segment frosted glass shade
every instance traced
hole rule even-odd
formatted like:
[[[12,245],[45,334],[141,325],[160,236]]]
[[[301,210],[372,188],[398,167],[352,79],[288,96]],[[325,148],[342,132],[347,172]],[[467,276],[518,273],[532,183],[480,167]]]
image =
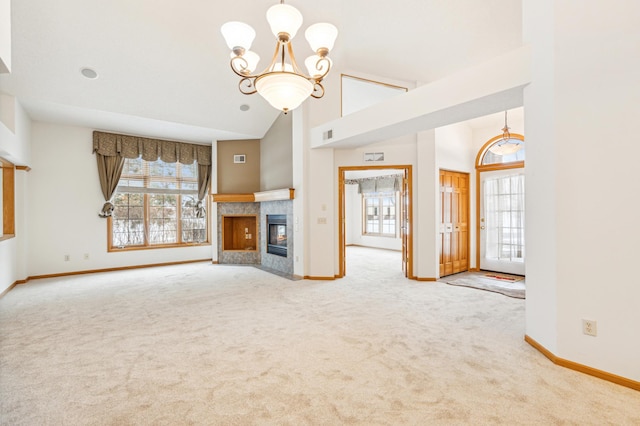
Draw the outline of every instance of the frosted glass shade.
[[[268,73],[256,79],[255,86],[259,94],[265,98],[273,107],[280,110],[287,111],[295,109],[306,99],[310,96],[313,91],[314,85],[307,79],[299,75],[286,72],[275,72],[273,73]]]
[[[247,51],[241,56],[246,61],[245,65],[241,60],[237,60],[233,62],[235,68],[240,72],[245,74],[249,74],[254,72],[260,59],[259,55],[252,51]],[[232,59],[237,56],[232,51],[230,55]],[[246,67],[244,68],[238,68],[238,65]]]
[[[305,58],[305,65],[307,69],[310,76],[314,77],[323,75],[328,71],[327,67],[332,66],[332,61],[327,57],[324,58],[325,60],[320,61],[322,58],[317,55],[313,55]]]
[[[256,35],[255,31],[252,27],[245,23],[237,21],[232,21],[222,24],[221,31],[229,48],[233,50],[234,48],[239,47],[249,50]]]
[[[507,155],[512,154],[520,150],[523,146],[522,142],[513,138],[503,142],[498,142],[493,145],[488,150],[494,154],[502,156],[503,155]]]
[[[278,4],[269,8],[266,15],[267,20],[273,33],[277,38],[279,33],[285,33],[289,34],[290,39],[293,39],[302,24],[303,20],[302,14],[294,7],[286,4]]]
[[[333,25],[329,23],[319,23],[309,26],[305,32],[305,36],[310,45],[312,50],[316,53],[320,48],[325,48],[329,51],[333,49],[336,38],[337,38],[338,32],[337,28]]]

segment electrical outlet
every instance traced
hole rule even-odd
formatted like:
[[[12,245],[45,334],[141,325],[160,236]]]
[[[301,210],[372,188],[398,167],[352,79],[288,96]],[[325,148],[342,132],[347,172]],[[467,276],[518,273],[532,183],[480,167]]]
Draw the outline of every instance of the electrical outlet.
[[[64,256],[64,261],[70,261],[70,255],[66,254]]]
[[[593,320],[591,320],[583,319],[582,322],[583,334],[593,336],[597,336],[597,322]]]

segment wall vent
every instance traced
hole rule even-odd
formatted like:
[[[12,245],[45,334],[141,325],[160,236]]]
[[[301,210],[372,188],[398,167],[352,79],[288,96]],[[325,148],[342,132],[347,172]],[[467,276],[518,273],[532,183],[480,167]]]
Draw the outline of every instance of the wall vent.
[[[331,129],[323,133],[323,140],[328,140],[333,138],[333,130]]]
[[[244,154],[234,154],[234,163],[246,163],[246,155]]]

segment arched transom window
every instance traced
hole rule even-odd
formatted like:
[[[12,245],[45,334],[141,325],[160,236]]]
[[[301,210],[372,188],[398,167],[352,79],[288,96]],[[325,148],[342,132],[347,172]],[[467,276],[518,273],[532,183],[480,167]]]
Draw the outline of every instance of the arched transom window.
[[[484,166],[495,165],[518,162],[523,162],[525,159],[525,151],[524,136],[512,133],[508,139],[504,139],[502,135],[494,137],[486,143],[480,151],[477,166]]]

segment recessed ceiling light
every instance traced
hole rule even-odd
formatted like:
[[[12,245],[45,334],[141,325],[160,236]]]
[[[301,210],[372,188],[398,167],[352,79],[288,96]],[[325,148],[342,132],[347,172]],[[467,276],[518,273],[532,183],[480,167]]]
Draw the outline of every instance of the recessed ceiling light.
[[[85,67],[81,69],[81,74],[85,77],[89,79],[94,79],[98,78],[98,76],[97,72],[93,69],[88,67]]]
[[[251,107],[247,104],[243,104],[240,106],[240,110],[243,111],[248,111],[250,108]]]

